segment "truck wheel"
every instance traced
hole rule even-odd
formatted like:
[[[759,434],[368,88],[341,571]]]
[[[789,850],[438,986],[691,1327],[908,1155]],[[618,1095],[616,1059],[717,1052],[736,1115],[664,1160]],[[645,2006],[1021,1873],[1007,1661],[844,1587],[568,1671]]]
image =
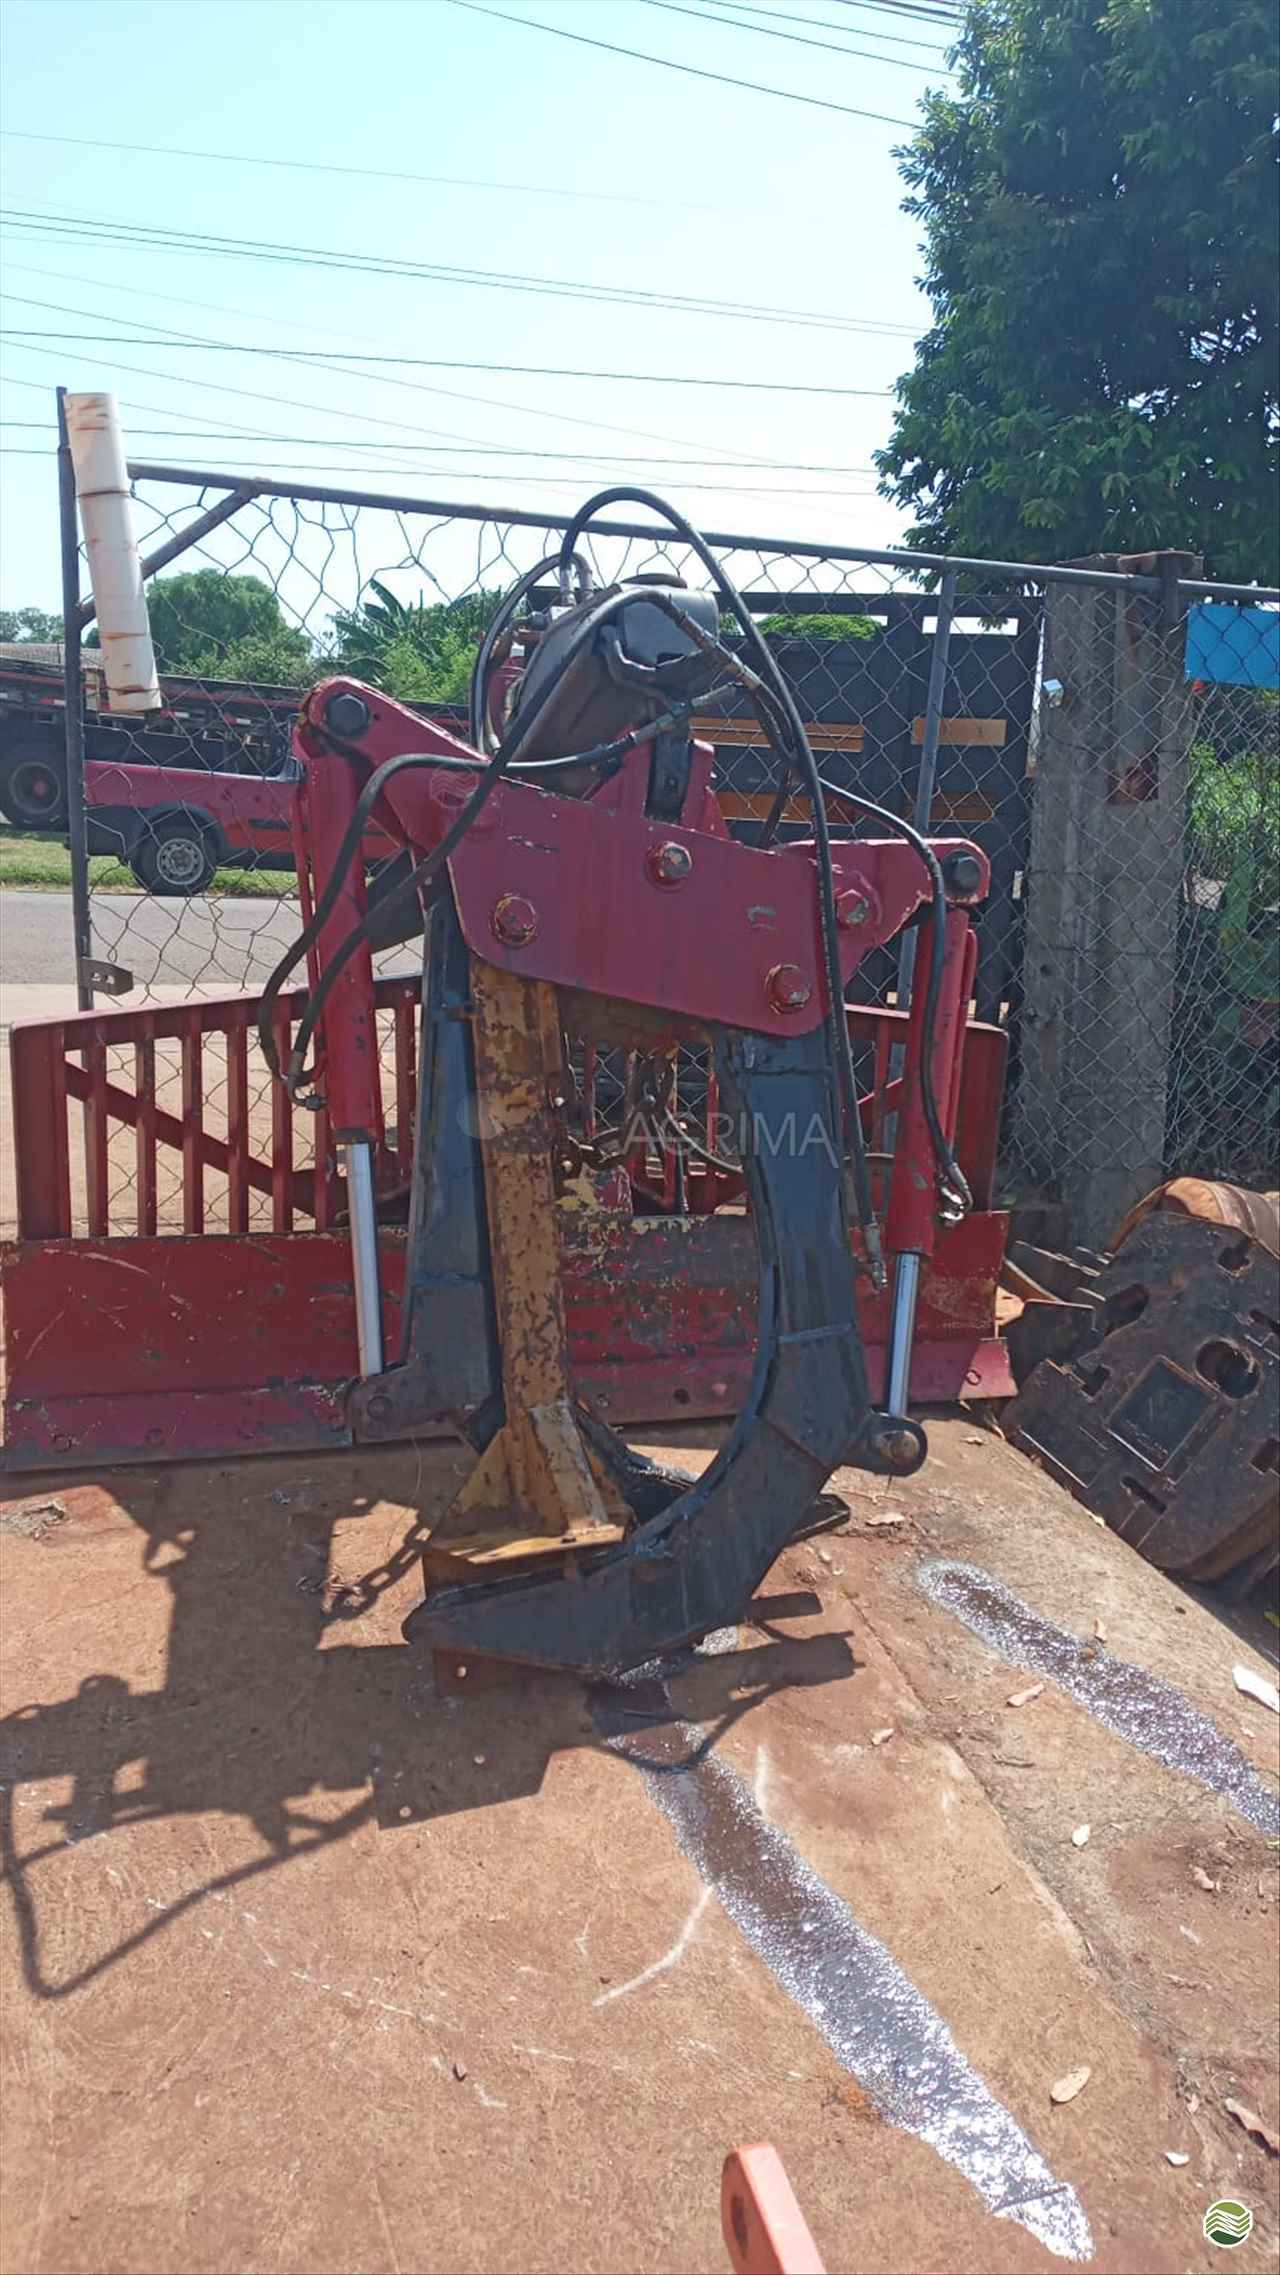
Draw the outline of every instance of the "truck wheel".
[[[42,757],[34,756],[16,759],[0,774],[0,809],[15,827],[33,830],[58,830],[66,827],[67,803],[63,771],[56,762]]]
[[[175,816],[159,820],[148,826],[130,856],[129,864],[140,885],[154,895],[187,897],[205,892],[216,874],[217,862],[210,830],[198,822]]]

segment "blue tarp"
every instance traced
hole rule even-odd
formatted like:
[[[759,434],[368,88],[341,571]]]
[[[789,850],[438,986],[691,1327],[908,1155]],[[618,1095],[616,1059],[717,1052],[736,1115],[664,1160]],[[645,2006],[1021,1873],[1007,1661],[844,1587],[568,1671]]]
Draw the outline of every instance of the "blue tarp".
[[[1190,606],[1186,622],[1185,675],[1188,679],[1272,689],[1280,688],[1280,612],[1271,607],[1209,603]]]

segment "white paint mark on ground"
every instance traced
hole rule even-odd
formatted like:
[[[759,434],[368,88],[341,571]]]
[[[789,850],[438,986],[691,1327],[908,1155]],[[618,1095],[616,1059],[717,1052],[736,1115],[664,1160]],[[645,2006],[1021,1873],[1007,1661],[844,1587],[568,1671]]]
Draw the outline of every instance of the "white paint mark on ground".
[[[594,2007],[599,2008],[642,1988],[658,1976],[678,1965],[692,1942],[702,1918],[711,1900],[712,1890],[704,1885],[701,1889],[679,1935],[668,1951],[628,1981],[604,1990],[592,2002]]]
[[[616,1728],[602,1699],[595,1711],[616,1752],[633,1759],[705,1887],[672,1951],[636,1978],[595,2000],[596,2007],[639,1986],[682,1957],[712,1891],[740,1933],[850,2073],[866,2086],[886,2116],[923,2140],[967,2179],[994,2216],[1016,2221],[1058,2258],[1088,2260],[1095,2249],[1086,2214],[1073,2188],[1059,2180],[1014,2119],[961,2052],[943,2021],[879,1940],[866,1931],[779,1830],[765,1820],[747,1783],[705,1746],[705,1731],[679,1721],[637,1734],[623,1712]]]

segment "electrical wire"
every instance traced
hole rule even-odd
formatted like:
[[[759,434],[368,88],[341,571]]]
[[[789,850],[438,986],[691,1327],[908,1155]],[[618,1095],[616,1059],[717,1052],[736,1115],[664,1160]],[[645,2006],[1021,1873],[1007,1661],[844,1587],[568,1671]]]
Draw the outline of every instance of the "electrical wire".
[[[821,19],[798,15],[793,11],[786,11],[749,4],[749,0],[704,0],[704,4],[719,10],[732,8],[736,15],[764,16],[776,22],[799,23],[818,29],[840,32],[844,28]],[[877,27],[854,26],[848,27],[855,36],[872,38],[888,44],[914,47],[933,57],[942,57],[946,52],[919,38],[908,38],[881,30]]]
[[[541,278],[525,272],[493,272],[469,266],[417,262],[273,240],[237,238],[221,232],[186,231],[113,217],[99,217],[51,207],[39,210],[34,206],[0,208],[5,226],[39,237],[72,237],[94,243],[117,243],[144,249],[199,254],[387,276],[400,280],[472,286],[671,312],[853,332],[913,336],[912,325],[875,325],[863,319],[691,295],[655,292],[649,289],[554,277]],[[474,0],[448,0],[448,5],[471,6]]]
[[[498,181],[485,178],[446,176],[269,156],[256,153],[232,153],[34,132],[0,127],[0,137],[70,146],[213,162],[306,171],[347,177],[382,179],[408,183],[600,203],[640,206],[686,213],[690,210],[687,203],[630,193],[572,189],[554,185]],[[697,208],[728,218],[725,208]]]
[[[940,11],[930,7],[907,4],[907,0],[834,0],[834,4],[846,7],[856,7],[865,12],[879,13],[900,21],[919,20],[942,31],[963,29],[964,19],[962,11],[956,10]]]
[[[371,472],[403,476],[448,476],[462,472],[468,482],[514,481],[526,489],[533,486],[562,488],[575,478],[570,470],[558,475],[538,476],[510,469],[492,471],[470,467],[463,469],[416,465],[405,466],[378,462],[348,468],[328,457],[314,464],[292,455],[282,459],[257,460],[238,457],[233,461],[209,464],[204,470],[219,475],[325,472],[330,475],[349,474],[364,477]],[[769,486],[708,482],[687,478],[684,487],[700,495],[797,498],[804,497],[837,500],[861,499],[875,495],[871,487],[859,489],[798,487],[793,484]],[[47,452],[34,447],[2,445],[0,456],[46,457]]]
[[[852,60],[869,60],[912,71],[923,76],[929,76],[928,66],[903,58],[878,55],[872,51],[849,48],[835,42],[811,39],[803,35],[759,24],[744,22],[730,15],[710,16],[701,9],[684,6],[677,0],[643,0],[645,4],[704,23],[719,23],[725,28],[772,37],[787,42],[838,54]]]
[[[540,31],[606,52],[721,84],[858,118],[910,130],[914,122],[726,75],[603,41],[556,26],[480,4],[480,0],[447,0],[447,4],[528,29]]]
[[[535,458],[540,462],[561,461],[578,463],[598,460],[602,452],[547,450],[540,446],[490,445],[482,442],[393,444],[376,441],[361,443],[354,438],[246,432],[224,428],[218,430],[139,428],[130,433],[150,439],[178,439],[275,443],[318,449],[412,450],[436,456],[472,455],[480,457]],[[871,475],[877,470],[871,465],[845,465],[753,459],[727,460],[717,466],[715,471],[776,471]],[[614,463],[656,465],[683,470],[705,466],[705,459],[668,459],[656,453],[617,455]],[[0,426],[53,428],[54,421],[0,421]],[[0,342],[11,336],[0,329]]]
[[[365,377],[382,386],[559,423],[609,434],[676,444],[705,453],[708,458],[718,460],[730,455],[725,446],[685,437],[676,437],[575,414],[474,395],[473,391],[456,390],[352,366],[336,373],[319,361],[313,366],[329,377]],[[430,433],[464,441],[476,440],[452,430],[425,429],[420,420],[409,422],[362,410],[343,411],[341,407],[283,397],[223,381],[155,371],[153,367],[136,367],[113,358],[116,369],[164,382],[232,395],[316,414],[352,419],[361,424],[380,424],[411,435]],[[0,299],[68,314],[96,317],[101,313],[36,299],[37,297],[0,290]],[[17,352],[48,352],[15,340],[10,346]],[[282,351],[263,349],[274,360]],[[198,335],[188,336],[204,346]],[[142,330],[160,329],[142,325]]]
[[[624,383],[673,385],[881,400],[889,399],[894,390],[847,388],[796,382],[636,372],[613,372],[570,367],[553,367],[385,354],[371,351],[338,351],[320,347],[302,350],[182,337],[155,339],[125,335],[99,334],[9,327],[0,336],[16,340],[73,341],[79,344],[145,345],[168,350],[193,348],[227,354],[270,354],[274,359],[304,361],[318,356],[333,364],[352,362],[450,370],[472,370],[514,375],[546,376]]]

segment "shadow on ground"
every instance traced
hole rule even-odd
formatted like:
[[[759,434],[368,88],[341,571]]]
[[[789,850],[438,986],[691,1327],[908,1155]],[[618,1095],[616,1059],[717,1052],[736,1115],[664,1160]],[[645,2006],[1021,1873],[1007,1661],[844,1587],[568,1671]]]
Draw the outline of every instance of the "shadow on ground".
[[[371,1504],[344,1482],[354,1464],[342,1455],[311,1462],[321,1489],[288,1515],[261,1462],[220,1471],[121,1473],[66,1489],[29,1480],[21,1508],[53,1492],[72,1516],[40,1551],[52,1580],[67,1548],[90,1546],[86,1535],[136,1526],[142,1536],[142,1586],[169,1598],[164,1677],[158,1688],[136,1688],[110,1665],[83,1677],[67,1697],[15,1708],[0,1721],[0,1847],[19,1927],[26,1984],[40,1999],[63,1999],[104,1973],[206,1898],[347,1837],[372,1820],[385,1832],[536,1793],[553,1755],[566,1748],[603,1748],[616,1721],[576,1678],[513,1668],[469,1667],[465,1716],[424,1655],[399,1640],[399,1621],[415,1602],[419,1517],[408,1517],[401,1541],[384,1562],[341,1583],[332,1578],[335,1527]],[[262,1838],[262,1853],[192,1888],[125,1940],[64,1980],[50,1981],[41,1962],[41,1922],[28,1875],[56,1851],[122,1826],[213,1813],[246,1819]],[[678,1718],[661,1682],[649,1681],[621,1701],[635,1727],[697,1723],[696,1759],[755,1705],[781,1690],[842,1679],[856,1667],[844,1633],[787,1633],[778,1621],[811,1620],[822,1609],[814,1595],[759,1597],[739,1647],[696,1656],[683,1672]],[[15,1792],[53,1780],[69,1780],[68,1794],[42,1811],[47,1837],[19,1844]],[[113,1633],[109,1596],[98,1621],[105,1638]]]

